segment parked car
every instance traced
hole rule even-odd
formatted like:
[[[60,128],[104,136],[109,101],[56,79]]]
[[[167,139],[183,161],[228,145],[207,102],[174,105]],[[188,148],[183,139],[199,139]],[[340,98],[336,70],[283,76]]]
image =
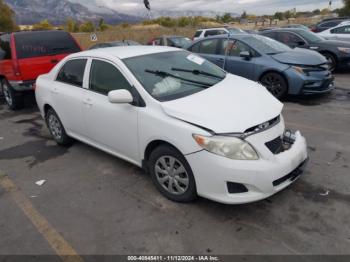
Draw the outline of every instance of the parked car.
[[[263,28],[260,28],[259,31],[260,32],[266,31],[274,29],[278,29],[280,27],[267,27]]]
[[[304,25],[300,24],[289,24],[282,27],[283,28],[298,28],[306,30],[310,30],[310,28]]]
[[[147,44],[150,45],[167,46],[181,48],[185,48],[189,45],[190,45],[192,41],[189,38],[181,36],[168,36],[162,35],[164,36],[154,38],[150,40]]]
[[[334,88],[334,80],[328,68],[327,60],[321,55],[313,51],[301,49],[293,49],[272,39],[263,36],[243,34],[231,36],[230,38],[219,36],[201,40],[196,42],[187,49],[190,51],[196,53],[223,68],[230,73],[244,77],[252,80],[261,82],[271,93],[279,99],[283,98],[288,94],[311,94],[329,92]]]
[[[141,45],[141,44],[135,41],[131,40],[123,40],[121,41],[117,41],[101,43],[96,44],[89,48],[90,50],[93,49],[103,48],[119,46],[124,46],[137,45]]]
[[[350,60],[350,43],[342,41],[334,40],[327,40],[315,33],[301,29],[285,28],[287,29],[278,29],[267,31],[261,33],[262,35],[270,37],[287,45],[293,48],[298,47],[317,51],[326,57],[329,62],[330,66],[330,70],[333,71],[337,68],[349,66]]]
[[[334,27],[345,21],[350,20],[350,17],[340,17],[336,18],[331,18],[325,19],[315,25],[311,28],[311,32],[312,31],[316,33],[321,32],[323,31]]]
[[[33,85],[37,77],[48,72],[61,60],[69,54],[81,51],[81,47],[79,45],[69,33],[62,31],[29,31],[27,32],[19,32],[4,34],[0,36],[0,89],[5,97],[6,102],[10,109],[20,109],[23,105],[23,92],[28,92],[33,90]]]
[[[40,110],[55,141],[63,145],[69,143],[71,138],[75,138],[148,170],[157,189],[165,196],[174,201],[186,202],[194,199],[198,195],[220,202],[233,204],[257,201],[273,195],[288,186],[299,177],[307,159],[306,141],[300,133],[287,131],[281,113],[283,105],[271,95],[260,84],[227,73],[215,65],[189,52],[169,47],[144,46],[140,47],[130,46],[87,51],[69,56],[62,61],[48,74],[40,76],[37,81],[36,98]]]
[[[197,30],[193,38],[193,41],[195,41],[199,39],[208,37],[213,36],[227,34],[240,34],[244,33],[244,31],[238,28],[230,27],[224,27],[220,28],[213,28],[201,29]]]
[[[331,40],[337,40],[346,41],[350,41],[350,21],[346,21],[348,22],[343,22],[336,26],[330,29],[325,30],[317,34],[319,35],[326,39]]]
[[[246,29],[242,30],[246,33],[251,34],[257,34],[260,33],[256,30]]]

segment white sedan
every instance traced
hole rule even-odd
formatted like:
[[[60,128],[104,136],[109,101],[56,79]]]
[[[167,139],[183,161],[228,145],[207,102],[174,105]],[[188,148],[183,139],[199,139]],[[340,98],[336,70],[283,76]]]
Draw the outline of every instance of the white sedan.
[[[157,189],[169,199],[181,202],[187,202],[195,199],[197,195],[220,202],[233,204],[253,202],[268,197],[285,188],[299,177],[307,158],[306,140],[298,131],[294,133],[286,130],[281,112],[283,105],[258,83],[227,73],[215,65],[189,52],[169,47],[131,46],[92,50],[71,55],[60,62],[50,73],[39,77],[36,84],[36,99],[41,112],[55,141],[62,146],[71,142],[72,137],[132,163],[148,171]]]
[[[335,27],[328,29],[319,33],[318,34],[326,39],[331,40],[350,41],[350,21],[345,21],[347,22],[343,22]]]

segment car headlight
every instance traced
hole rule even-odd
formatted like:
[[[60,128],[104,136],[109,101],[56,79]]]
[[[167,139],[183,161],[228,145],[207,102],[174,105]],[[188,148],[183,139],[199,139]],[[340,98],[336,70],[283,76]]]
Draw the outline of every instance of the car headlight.
[[[350,54],[350,48],[342,47],[338,47],[338,50],[343,53]]]
[[[209,137],[205,136],[199,135],[194,134],[193,136],[196,142],[204,149],[212,153],[232,159],[239,160],[258,160],[259,156],[252,146],[247,142],[241,139],[236,137],[216,136]]]

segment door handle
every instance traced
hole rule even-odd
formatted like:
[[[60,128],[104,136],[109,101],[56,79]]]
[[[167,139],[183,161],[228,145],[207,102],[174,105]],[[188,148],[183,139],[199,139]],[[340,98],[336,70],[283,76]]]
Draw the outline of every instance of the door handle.
[[[86,98],[88,99],[83,100],[83,104],[90,107],[93,105],[92,100],[90,98]]]
[[[55,94],[59,94],[59,92],[57,88],[53,88],[51,91],[51,93]]]

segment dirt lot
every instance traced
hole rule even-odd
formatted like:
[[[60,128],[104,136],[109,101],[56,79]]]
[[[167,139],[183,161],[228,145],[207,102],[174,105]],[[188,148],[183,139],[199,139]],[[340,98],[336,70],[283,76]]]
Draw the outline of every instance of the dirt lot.
[[[157,192],[147,175],[141,170],[125,162],[79,142],[68,148],[55,146],[36,108],[29,106],[20,112],[10,112],[1,103],[0,113],[0,254],[175,254],[350,254],[350,166],[350,72],[343,72],[337,75],[337,89],[330,95],[306,98],[292,97],[285,103],[284,114],[288,127],[295,129],[300,129],[307,139],[309,145],[310,161],[305,174],[294,184],[282,192],[266,200],[253,204],[233,206],[223,205],[202,199],[190,204],[179,204],[168,201]],[[47,181],[40,187],[34,183],[43,179]]]

